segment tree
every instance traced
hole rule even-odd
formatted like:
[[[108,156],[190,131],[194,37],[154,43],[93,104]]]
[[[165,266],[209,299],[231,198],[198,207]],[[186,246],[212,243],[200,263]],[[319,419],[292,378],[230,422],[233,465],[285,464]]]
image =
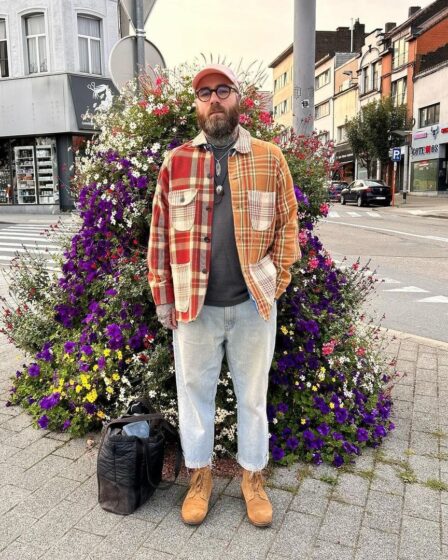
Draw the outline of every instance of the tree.
[[[367,169],[368,177],[371,177],[373,160],[378,159],[383,165],[389,162],[389,150],[401,142],[393,133],[394,130],[406,129],[410,124],[407,119],[406,105],[394,106],[391,96],[370,102],[363,106],[358,114],[346,123],[347,138],[352,148],[354,155]]]

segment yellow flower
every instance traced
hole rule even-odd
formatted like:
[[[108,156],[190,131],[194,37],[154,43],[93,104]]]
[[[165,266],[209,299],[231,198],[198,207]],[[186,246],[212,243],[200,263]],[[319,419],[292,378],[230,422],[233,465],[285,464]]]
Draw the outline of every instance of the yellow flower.
[[[332,377],[332,381],[335,382],[336,380],[336,378],[334,377]]]
[[[103,411],[99,411],[98,410],[97,415],[99,418],[103,418],[105,417],[105,413]]]
[[[126,345],[126,349],[130,350],[130,346],[128,345]]]
[[[63,360],[64,358],[65,360],[70,358],[70,355],[67,353],[66,352],[63,356]]]
[[[334,409],[335,407],[334,403],[332,402],[330,402],[329,405],[330,409]]]
[[[80,407],[76,407],[75,410],[77,412],[79,412],[80,411]]]
[[[82,391],[82,387],[81,385],[77,385],[75,389],[76,393],[80,393]]]
[[[121,351],[119,350],[118,349],[117,354],[118,358],[121,360],[123,356]]]
[[[304,425],[306,422],[306,420],[302,418],[301,420],[301,424]]]
[[[107,357],[110,355],[111,351],[110,349],[105,349],[103,352],[104,356]]]
[[[282,325],[281,330],[285,335],[288,334],[288,330],[286,326]]]
[[[112,377],[114,381],[118,381],[120,379],[120,375],[118,373],[114,373],[112,376]]]
[[[106,377],[104,379],[105,384],[108,385],[112,382],[111,381],[110,378]]]
[[[88,359],[87,356],[83,355],[82,355],[80,359],[82,361],[86,361]]]
[[[129,362],[130,364],[132,360],[129,358],[124,361],[129,364]]]
[[[326,368],[322,366],[320,369],[321,372],[324,373],[326,372]]]
[[[95,364],[92,369],[94,370],[92,371],[97,371],[99,368],[100,367],[96,364]]]
[[[317,391],[318,389],[319,388],[315,385],[312,386],[312,391]]]
[[[114,390],[111,386],[109,386],[106,388],[106,392],[110,394],[113,394]]]
[[[86,400],[87,400],[92,403],[96,400],[98,396],[97,393],[96,389],[92,389],[86,396]]]

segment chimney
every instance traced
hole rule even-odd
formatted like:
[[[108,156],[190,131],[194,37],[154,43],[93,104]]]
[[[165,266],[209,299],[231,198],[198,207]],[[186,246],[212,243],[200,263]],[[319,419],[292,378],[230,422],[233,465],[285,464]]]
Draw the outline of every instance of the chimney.
[[[396,23],[394,22],[387,22],[385,25],[385,33],[389,33],[392,29],[396,27]]]
[[[413,17],[411,16],[422,8],[419,6],[410,6],[408,12],[408,18]]]

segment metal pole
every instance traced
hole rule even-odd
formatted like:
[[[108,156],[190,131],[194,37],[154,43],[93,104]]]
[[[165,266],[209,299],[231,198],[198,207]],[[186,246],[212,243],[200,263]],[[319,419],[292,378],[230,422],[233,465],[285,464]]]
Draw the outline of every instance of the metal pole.
[[[315,67],[315,39],[316,17],[316,0],[295,0],[294,21],[293,69],[294,82],[293,97],[293,130],[298,134],[310,135],[314,128],[314,89]]]
[[[143,4],[143,0],[133,0],[135,1],[136,41],[137,54],[136,59],[137,64],[136,73],[138,79],[144,72],[145,70],[145,36],[144,21]],[[138,87],[138,93],[141,94],[141,89],[139,80],[137,81]]]

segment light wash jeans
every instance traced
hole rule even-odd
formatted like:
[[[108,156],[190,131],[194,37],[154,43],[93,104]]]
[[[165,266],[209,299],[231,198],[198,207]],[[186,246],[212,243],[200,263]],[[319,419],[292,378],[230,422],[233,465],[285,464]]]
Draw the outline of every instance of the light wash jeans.
[[[198,468],[212,464],[215,427],[215,400],[222,361],[225,351],[237,400],[238,463],[247,470],[254,471],[262,470],[268,463],[269,435],[266,409],[267,403],[268,377],[274,352],[277,316],[277,302],[273,305],[269,320],[265,321],[258,313],[254,302],[250,299],[240,304],[229,307],[203,306],[196,320],[188,323],[178,322],[177,329],[173,329],[173,337],[179,418],[180,435],[186,468]]]

